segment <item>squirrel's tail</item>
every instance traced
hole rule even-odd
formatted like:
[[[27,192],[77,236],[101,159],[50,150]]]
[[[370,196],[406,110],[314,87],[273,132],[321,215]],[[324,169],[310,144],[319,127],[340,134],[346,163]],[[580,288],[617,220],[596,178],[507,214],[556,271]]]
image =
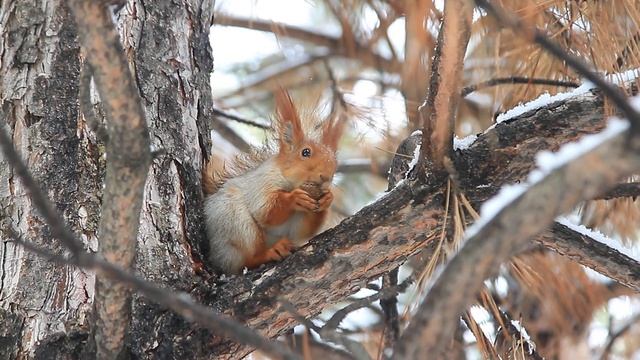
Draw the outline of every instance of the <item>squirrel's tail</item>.
[[[205,195],[211,195],[217,192],[224,183],[227,178],[225,168],[225,164],[224,160],[214,156],[209,159],[210,160],[205,162],[202,171],[202,185],[203,191]]]

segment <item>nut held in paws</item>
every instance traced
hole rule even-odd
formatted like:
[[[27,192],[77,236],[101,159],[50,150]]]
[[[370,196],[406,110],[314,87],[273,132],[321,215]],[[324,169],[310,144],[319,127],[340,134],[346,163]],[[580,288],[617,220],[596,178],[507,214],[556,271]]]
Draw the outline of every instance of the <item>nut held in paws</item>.
[[[324,191],[323,190],[319,184],[307,182],[308,183],[303,183],[299,188],[305,191],[309,194],[309,196],[316,200],[318,200],[324,195]]]

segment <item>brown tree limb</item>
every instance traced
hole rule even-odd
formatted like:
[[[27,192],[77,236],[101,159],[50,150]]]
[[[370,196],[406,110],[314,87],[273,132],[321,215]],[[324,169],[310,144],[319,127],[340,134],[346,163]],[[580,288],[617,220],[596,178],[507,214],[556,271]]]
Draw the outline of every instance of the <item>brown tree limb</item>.
[[[584,234],[578,232],[562,224],[555,222],[552,226],[534,239],[538,243],[582,265],[592,269],[630,288],[640,292],[640,263],[634,259]]]
[[[124,269],[131,269],[134,260],[140,213],[143,197],[143,190],[150,161],[149,137],[139,94],[130,74],[127,61],[108,9],[104,3],[81,0],[71,0],[70,7],[78,24],[80,39],[92,68],[95,81],[102,100],[108,122],[109,140],[107,147],[108,160],[99,231],[100,251],[107,261],[118,265]],[[95,306],[96,310],[95,337],[98,358],[116,358],[123,347],[125,335],[130,321],[130,290],[119,283],[98,276],[96,283]]]
[[[461,91],[461,97],[465,97],[472,93],[481,89],[503,84],[511,84],[544,85],[575,88],[581,85],[575,82],[559,80],[538,78],[530,78],[526,77],[512,76],[513,77],[498,78],[492,79],[464,87]]]
[[[542,180],[531,185],[529,189],[518,196],[468,238],[461,249],[446,266],[444,272],[439,276],[396,346],[395,356],[400,359],[415,358],[426,348],[436,354],[440,354],[453,336],[457,316],[472,303],[474,296],[480,289],[485,279],[493,275],[501,264],[517,251],[527,240],[541,232],[556,216],[569,211],[580,201],[594,197],[622,178],[640,169],[640,159],[624,145],[627,134],[623,132],[605,141],[592,150],[552,171]]]
[[[602,360],[606,360],[609,358],[609,354],[616,340],[622,336],[632,328],[636,324],[640,321],[640,314],[637,314],[630,319],[622,326],[616,331],[610,335],[606,345],[600,358]]]
[[[431,82],[428,94],[424,104],[419,109],[423,123],[423,139],[418,164],[418,172],[422,173],[428,160],[431,164],[431,171],[440,172],[444,170],[444,158],[449,155],[453,148],[453,134],[457,109],[460,98],[460,88],[464,57],[471,31],[471,23],[473,11],[473,6],[468,1],[462,0],[445,1],[444,18],[438,39],[431,69]]]

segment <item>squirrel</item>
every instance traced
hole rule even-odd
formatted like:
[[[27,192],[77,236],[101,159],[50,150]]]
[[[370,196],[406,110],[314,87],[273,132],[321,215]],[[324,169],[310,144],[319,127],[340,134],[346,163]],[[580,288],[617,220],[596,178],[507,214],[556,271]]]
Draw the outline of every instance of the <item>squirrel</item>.
[[[209,259],[214,266],[225,273],[238,273],[245,267],[251,269],[272,261],[280,261],[318,232],[327,217],[327,213],[334,197],[330,187],[337,167],[336,152],[345,122],[336,118],[321,123],[309,124],[313,116],[308,116],[303,121],[288,92],[280,88],[275,94],[276,115],[274,120],[275,144],[269,144],[248,154],[237,156],[230,164],[214,159],[204,165],[203,178],[203,188],[205,195],[204,211],[210,251]]]

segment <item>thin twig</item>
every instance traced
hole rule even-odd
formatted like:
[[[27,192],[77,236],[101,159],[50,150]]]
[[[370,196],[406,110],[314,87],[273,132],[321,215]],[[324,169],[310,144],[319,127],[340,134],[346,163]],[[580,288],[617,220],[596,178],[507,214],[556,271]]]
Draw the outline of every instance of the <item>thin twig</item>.
[[[630,319],[621,327],[615,332],[611,334],[607,343],[599,360],[605,360],[609,358],[609,354],[616,340],[627,332],[632,326],[640,321],[640,314],[637,314]]]
[[[212,108],[212,114],[222,117],[244,124],[262,129],[271,129],[270,125],[246,119],[242,117],[235,115],[229,113],[222,110],[216,108]]]
[[[512,76],[513,77],[496,78],[479,83],[464,87],[461,92],[461,97],[465,97],[472,93],[481,89],[503,84],[517,84],[540,85],[544,85],[576,88],[580,86],[580,84],[571,81],[555,80],[551,79],[535,78]]]

